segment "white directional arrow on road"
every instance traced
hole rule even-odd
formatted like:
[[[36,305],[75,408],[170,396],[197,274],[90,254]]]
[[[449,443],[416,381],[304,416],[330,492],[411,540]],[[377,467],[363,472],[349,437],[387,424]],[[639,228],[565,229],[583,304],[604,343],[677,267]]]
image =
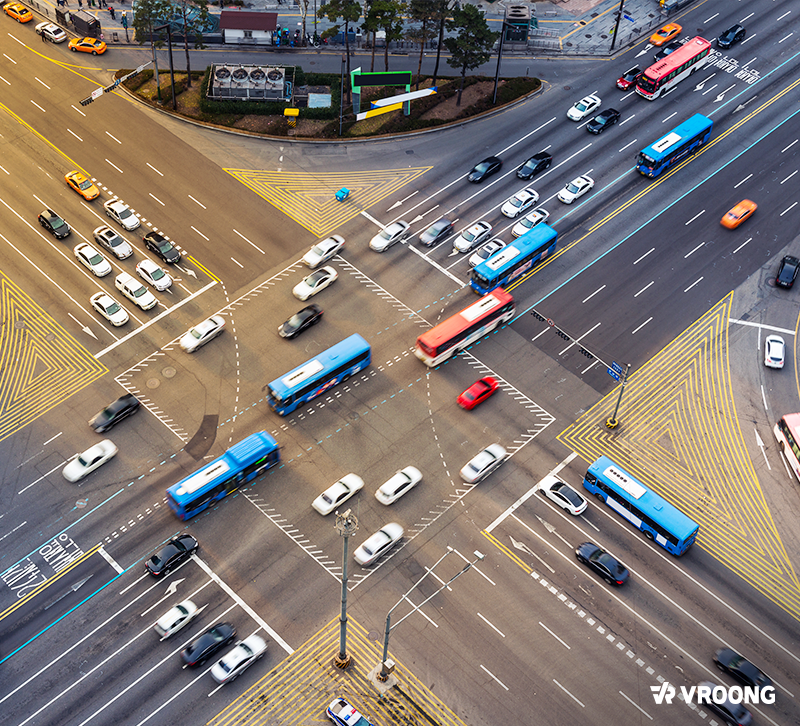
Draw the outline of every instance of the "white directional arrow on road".
[[[765,460],[768,470],[772,471],[768,460],[766,456],[764,444],[758,433],[757,429],[754,429],[755,433],[756,441],[757,445],[761,450]]]
[[[541,565],[548,569],[552,573],[556,572],[553,568],[545,562],[528,547],[528,546],[509,535],[512,544],[515,548],[524,552],[534,557],[539,561]]]
[[[713,78],[716,74],[717,73],[712,73],[712,74],[701,81],[696,85],[694,90],[696,91],[701,90],[703,89],[706,82]]]
[[[97,336],[93,332],[88,326],[82,324],[75,316],[70,313],[68,313],[71,318],[80,326],[83,332],[91,336],[97,341]]]
[[[715,99],[715,102],[719,102],[723,100],[726,93],[735,87],[735,84],[733,84],[718,94]]]

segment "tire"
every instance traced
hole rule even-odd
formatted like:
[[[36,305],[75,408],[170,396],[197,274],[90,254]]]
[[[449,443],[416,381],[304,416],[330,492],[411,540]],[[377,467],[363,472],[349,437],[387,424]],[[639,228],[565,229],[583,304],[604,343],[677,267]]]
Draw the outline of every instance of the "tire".
[[[72,47],[69,49],[73,52],[77,52],[77,48],[73,47]]]
[[[644,535],[648,540],[653,541],[655,539],[652,533],[648,531],[643,531]]]
[[[97,51],[93,50],[92,53],[92,55],[96,56],[98,55]]]
[[[605,499],[604,498],[600,493],[596,493],[595,495],[600,502],[605,503]]]

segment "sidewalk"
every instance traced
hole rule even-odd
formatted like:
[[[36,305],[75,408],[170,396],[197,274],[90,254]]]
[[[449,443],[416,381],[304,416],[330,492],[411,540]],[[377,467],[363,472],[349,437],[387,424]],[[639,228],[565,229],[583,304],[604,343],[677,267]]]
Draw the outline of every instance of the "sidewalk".
[[[616,17],[620,4],[619,0],[554,0],[550,2],[529,3],[538,22],[538,30],[530,30],[533,48],[520,53],[527,55],[540,54],[594,56],[610,56]],[[78,0],[67,0],[66,10],[74,11],[81,9],[98,18],[108,45],[122,45],[135,43],[131,26],[132,14],[130,2],[107,0],[110,8],[99,8],[99,0],[92,0],[93,5],[88,4],[89,0],[81,0],[82,8],[77,7]],[[618,38],[613,53],[634,43],[666,21],[657,0],[625,0],[624,12],[619,24]],[[291,27],[302,21],[300,6],[287,3],[279,4],[272,0],[249,0],[242,9],[276,12],[281,16],[278,23]],[[483,10],[492,29],[499,31],[507,6],[525,4],[511,0],[499,0],[492,2],[477,0],[461,0],[475,5]],[[55,18],[55,2],[36,2],[30,4],[51,19]],[[310,4],[306,27],[313,32],[313,10]],[[513,48],[506,47],[503,55],[517,55]],[[127,15],[128,29],[123,28],[123,12]],[[330,24],[320,20],[318,24],[320,31]],[[211,12],[219,12],[219,7],[209,7]],[[339,51],[338,46],[326,46]],[[112,19],[111,8],[115,11]]]

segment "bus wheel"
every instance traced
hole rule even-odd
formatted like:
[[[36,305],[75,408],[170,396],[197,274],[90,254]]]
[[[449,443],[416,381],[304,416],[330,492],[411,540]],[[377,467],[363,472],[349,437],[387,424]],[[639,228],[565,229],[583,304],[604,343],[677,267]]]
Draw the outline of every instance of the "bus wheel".
[[[644,531],[644,536],[651,541],[654,541],[654,537],[652,533],[648,531]]]
[[[605,500],[601,493],[597,492],[595,495],[600,502],[605,503]]]

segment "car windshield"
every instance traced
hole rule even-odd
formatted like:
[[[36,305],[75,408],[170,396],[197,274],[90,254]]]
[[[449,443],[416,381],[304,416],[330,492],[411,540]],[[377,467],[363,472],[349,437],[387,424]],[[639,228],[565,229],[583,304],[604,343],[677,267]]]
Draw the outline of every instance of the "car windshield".
[[[90,462],[90,460],[85,459],[83,455],[77,456],[77,460],[81,465],[85,467],[89,466]]]
[[[563,483],[560,483],[553,487],[553,491],[560,494],[568,500],[575,506],[579,506],[582,502],[581,497],[567,485]]]
[[[67,225],[66,224],[65,221],[58,217],[54,217],[50,219],[52,225],[54,229],[59,229]]]
[[[141,286],[137,289],[133,290],[133,293],[135,297],[140,297],[146,294],[146,289],[142,286]]]
[[[484,172],[488,170],[489,166],[490,166],[488,162],[481,162],[475,167],[475,171],[480,172]]]
[[[327,252],[327,248],[326,248],[319,244],[318,244],[313,247],[312,246],[311,252],[319,256],[323,256]]]
[[[306,278],[306,283],[311,286],[315,285],[326,278],[328,273],[325,270],[314,273]]]
[[[512,206],[516,207],[520,207],[523,203],[523,199],[517,196],[511,198],[510,202]]]
[[[103,259],[98,253],[90,253],[89,262],[93,265],[97,265],[102,263]]]
[[[172,248],[171,243],[165,240],[157,242],[159,250],[163,253],[169,252]]]
[[[79,187],[81,190],[85,190],[91,187],[92,183],[87,179],[82,180],[84,181],[79,182]]]
[[[476,234],[468,230],[464,232],[463,231],[462,236],[466,241],[470,242],[474,240],[476,236]]]
[[[148,271],[150,276],[154,280],[158,280],[165,277],[166,273],[160,268],[157,267]]]
[[[567,191],[574,194],[578,192],[579,190],[579,186],[574,182],[570,182],[567,186]]]
[[[115,301],[111,303],[113,304],[106,306],[106,310],[108,314],[113,314],[117,312],[121,309],[120,304]]]
[[[106,236],[106,240],[110,247],[114,247],[118,246],[123,243],[122,238],[115,234],[113,235]]]
[[[576,109],[579,111],[584,111],[588,108],[588,104],[587,104],[582,101],[577,104],[576,105]]]
[[[122,207],[124,208],[118,208],[117,211],[118,215],[121,219],[125,219],[133,215],[132,214],[131,211],[126,207]]]

